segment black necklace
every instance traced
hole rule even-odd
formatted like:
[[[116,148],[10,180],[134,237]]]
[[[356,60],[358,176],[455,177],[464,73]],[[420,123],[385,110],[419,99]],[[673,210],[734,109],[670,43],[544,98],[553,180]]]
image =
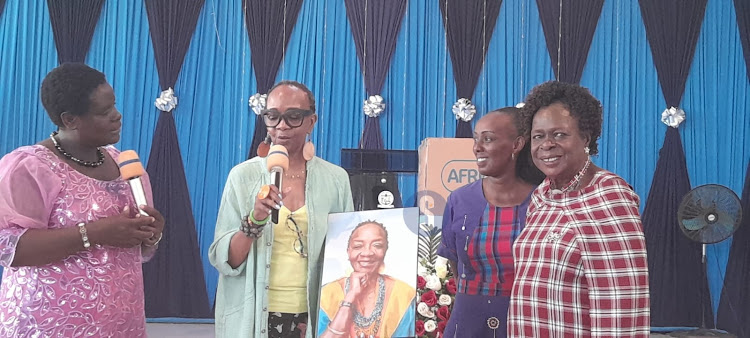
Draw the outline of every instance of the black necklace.
[[[80,165],[93,168],[102,165],[104,162],[104,155],[99,146],[95,149],[97,150],[98,161],[94,162],[84,161],[77,158],[64,150],[58,142],[55,137],[59,132],[55,131],[51,133],[50,137],[53,143],[55,148],[65,157]]]

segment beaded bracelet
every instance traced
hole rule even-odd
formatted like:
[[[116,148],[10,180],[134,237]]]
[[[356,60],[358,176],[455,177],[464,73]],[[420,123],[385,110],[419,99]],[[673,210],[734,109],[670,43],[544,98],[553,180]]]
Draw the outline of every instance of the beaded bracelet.
[[[247,218],[243,218],[242,223],[240,229],[247,237],[256,238],[260,237],[264,226],[259,226],[255,224],[251,223],[248,222]]]
[[[83,243],[83,248],[88,249],[91,245],[87,235],[87,231],[85,227],[85,223],[80,221],[77,225],[79,229],[79,232],[81,235]]]
[[[270,218],[270,215],[265,219],[261,221],[256,220],[253,216],[253,211],[246,217],[242,217],[242,223],[240,229],[247,237],[256,238],[260,237],[265,226]]]

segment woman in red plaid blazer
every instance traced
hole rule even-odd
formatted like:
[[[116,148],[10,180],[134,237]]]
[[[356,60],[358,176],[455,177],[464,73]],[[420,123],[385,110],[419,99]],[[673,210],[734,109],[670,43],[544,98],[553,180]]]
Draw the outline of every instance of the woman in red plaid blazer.
[[[548,177],[533,192],[527,215],[526,226],[514,244],[515,282],[512,290],[508,320],[508,334],[512,337],[647,337],[650,331],[648,274],[645,241],[638,208],[639,198],[622,178],[593,164],[589,157],[598,153],[597,140],[601,133],[602,113],[601,103],[584,88],[577,85],[551,81],[535,87],[527,97],[522,111],[531,145],[533,163]]]

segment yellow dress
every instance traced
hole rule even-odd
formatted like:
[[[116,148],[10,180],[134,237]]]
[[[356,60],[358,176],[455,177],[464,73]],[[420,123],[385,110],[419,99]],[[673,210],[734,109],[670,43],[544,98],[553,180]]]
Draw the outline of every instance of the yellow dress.
[[[270,312],[291,313],[307,313],[307,284],[308,258],[302,256],[300,252],[307,253],[307,209],[305,205],[293,212],[283,205],[279,211],[279,224],[274,225],[274,236],[271,259],[268,308]],[[291,214],[292,220],[288,219]],[[300,237],[302,242],[300,246]]]
[[[380,318],[376,318],[376,322],[380,323],[373,337],[406,337],[415,335],[415,302],[416,290],[406,283],[387,275],[381,275],[385,285],[385,295]],[[321,289],[320,306],[318,324],[318,336],[322,335],[335,316],[345,295],[345,287],[347,276],[324,285]],[[348,337],[358,337],[357,325],[353,325]]]

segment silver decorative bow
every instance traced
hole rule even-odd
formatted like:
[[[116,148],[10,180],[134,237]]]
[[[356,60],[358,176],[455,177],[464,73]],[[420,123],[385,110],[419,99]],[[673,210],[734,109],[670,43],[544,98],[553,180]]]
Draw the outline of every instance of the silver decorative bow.
[[[253,111],[256,115],[261,115],[262,109],[263,111],[266,107],[267,94],[264,94],[256,93],[249,98],[249,105]]]
[[[525,105],[525,103],[524,102],[520,102],[516,104],[515,107],[519,109],[523,108]]]
[[[676,128],[686,119],[686,114],[682,109],[675,107],[671,107],[666,109],[662,112],[661,121],[665,124],[671,127]]]
[[[363,110],[364,114],[370,117],[377,117],[384,111],[385,107],[384,99],[379,95],[371,95],[368,99],[364,101]]]
[[[460,98],[457,102],[452,105],[452,111],[456,118],[461,120],[467,122],[471,121],[473,117],[476,113],[476,109],[469,99],[464,98]]]
[[[154,102],[155,106],[160,110],[166,112],[170,112],[175,108],[178,103],[178,98],[174,94],[173,90],[171,87],[161,92],[159,97]]]

